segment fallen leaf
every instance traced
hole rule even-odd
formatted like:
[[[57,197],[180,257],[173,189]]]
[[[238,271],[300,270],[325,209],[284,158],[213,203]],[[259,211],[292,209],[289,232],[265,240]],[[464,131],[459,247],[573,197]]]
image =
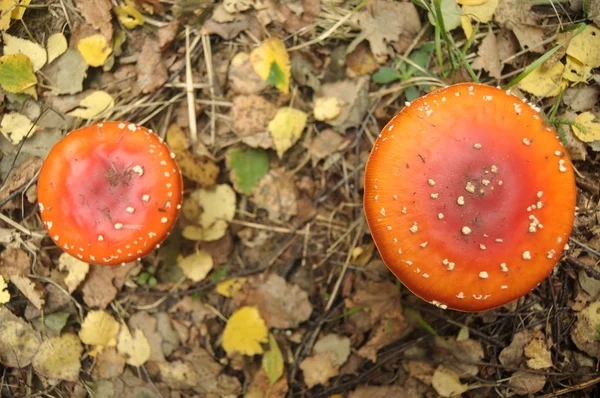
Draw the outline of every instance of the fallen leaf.
[[[335,354],[331,352],[324,352],[317,354],[305,358],[299,365],[300,369],[303,371],[304,381],[309,388],[311,388],[318,384],[327,385],[330,378],[339,375],[339,367],[333,365],[333,363]]]
[[[267,131],[267,126],[277,112],[277,107],[272,103],[260,96],[252,95],[238,95],[233,100],[231,114],[234,131],[242,140],[246,144],[252,147],[258,147],[269,148],[273,146],[272,140]],[[269,140],[265,140],[265,134]]]
[[[291,66],[289,56],[285,47],[282,41],[274,36],[263,41],[260,46],[252,50],[250,54],[250,61],[255,71],[264,81],[277,88],[284,93],[288,94],[291,72]]]
[[[89,66],[96,67],[104,65],[108,56],[112,53],[112,49],[108,44],[105,36],[99,34],[89,36],[82,39],[77,43],[77,48],[85,61]]]
[[[374,362],[377,362],[377,354],[380,349],[398,340],[407,335],[412,331],[412,327],[408,325],[403,316],[402,318],[389,318],[378,321],[374,327],[372,327],[371,332],[367,341],[357,352],[357,354]]]
[[[598,101],[600,94],[600,90],[597,86],[581,85],[577,85],[577,86],[569,88],[564,92],[563,101],[571,109],[576,112],[582,112],[593,108]]]
[[[20,113],[12,112],[10,113],[5,113],[0,124],[0,130],[3,135],[15,145],[18,145],[21,141],[27,137],[30,137],[39,130],[39,126],[36,125],[28,118]]]
[[[66,333],[59,337],[53,337],[43,341],[32,362],[33,369],[39,374],[45,377],[53,379],[65,380],[75,382],[79,380],[79,374],[81,367],[80,357],[83,350],[80,340],[75,334],[70,333]]]
[[[257,207],[267,210],[269,219],[276,221],[283,216],[287,217],[296,215],[298,211],[298,207],[296,195],[296,188],[292,178],[282,167],[277,169],[271,169],[267,175],[260,181],[258,186],[255,190],[253,196],[253,201]]]
[[[59,257],[58,262],[59,270],[68,273],[64,280],[64,281],[70,294],[71,293],[76,290],[80,283],[84,281],[89,271],[90,265],[64,252]]]
[[[600,29],[592,25],[587,25],[583,31],[578,35],[572,38],[567,48],[566,53],[576,59],[584,65],[588,67],[595,68],[600,66]]]
[[[268,87],[268,83],[259,76],[255,71],[250,61],[250,54],[243,52],[239,52],[231,60],[228,72],[228,79],[230,87],[234,92],[242,94],[257,94],[259,93]]]
[[[0,304],[5,304],[9,302],[11,297],[10,298],[10,294],[8,291],[8,286],[6,282],[2,276],[0,274]]]
[[[115,103],[111,95],[106,92],[101,90],[97,90],[92,92],[81,100],[78,108],[66,114],[69,116],[85,119],[93,119],[110,110],[114,107]]]
[[[495,11],[495,20],[503,27],[512,30],[522,48],[537,53],[541,53],[545,52],[544,46],[539,44],[544,41],[544,32],[538,21],[538,16],[532,9],[533,3],[519,0],[503,0],[498,2],[498,5]]]
[[[348,70],[346,70],[348,77],[353,77],[370,74],[374,72],[379,68],[379,64],[370,49],[369,45],[365,42],[361,42],[358,46],[348,54],[345,61]],[[292,60],[292,69],[294,68],[293,64],[295,60]],[[291,74],[294,74],[293,70]]]
[[[574,124],[571,126],[574,134],[581,140],[584,142],[592,142],[600,140],[600,123],[598,123],[597,117],[592,113],[587,111],[579,114],[574,120]]]
[[[331,358],[332,360],[332,365],[340,367],[348,360],[351,352],[351,342],[349,338],[335,334],[328,334],[321,337],[315,344],[313,348],[313,354],[318,354],[326,352],[330,352],[334,354]]]
[[[122,24],[128,29],[133,29],[144,24],[144,18],[142,14],[137,10],[131,0],[126,0],[126,4],[115,7],[115,13]]]
[[[222,347],[229,354],[236,352],[241,354],[250,356],[264,353],[261,344],[268,342],[268,330],[264,320],[261,317],[259,311],[256,307],[245,306],[234,312],[229,319],[224,329]]]
[[[361,31],[359,38],[361,41],[365,39],[369,42],[372,53],[379,63],[384,63],[392,52],[388,48],[388,44],[393,44],[396,52],[403,52],[410,44],[421,29],[420,19],[416,8],[413,3],[382,0],[375,0],[361,10],[358,15],[357,21]]]
[[[477,54],[478,54],[477,58],[473,61],[472,66],[475,69],[484,69],[489,72],[490,76],[500,80],[502,69],[502,65],[499,56],[497,39],[493,31],[490,31],[482,40],[479,46]]]
[[[324,129],[314,138],[309,147],[309,152],[311,155],[314,166],[319,160],[332,155],[339,151],[343,150],[350,142],[343,136],[331,129]]]
[[[118,353],[116,347],[108,347],[96,355],[96,365],[94,368],[95,371],[101,379],[107,379],[122,376],[126,364],[125,359],[120,353]]]
[[[94,29],[99,31],[105,37],[107,42],[111,40],[113,35],[112,18],[111,12],[112,6],[110,0],[75,0],[77,7],[89,25],[91,25]]]
[[[508,367],[515,367],[519,366],[524,359],[524,349],[531,339],[531,331],[525,330],[516,333],[513,337],[511,343],[502,350],[499,355],[498,358],[501,364]]]
[[[522,80],[518,83],[518,87],[522,90],[539,97],[553,97],[559,95],[563,88],[562,77],[564,69],[564,65],[558,61],[555,65],[547,69],[540,66],[535,69]]]
[[[12,93],[22,93],[31,88],[37,84],[37,79],[33,71],[33,67],[30,59],[26,55],[20,54],[12,54],[0,56],[0,84],[5,91]]]
[[[234,189],[238,192],[248,195],[252,194],[260,180],[265,176],[269,168],[269,157],[267,152],[261,149],[243,148],[238,148],[229,149],[226,155],[226,165],[230,170],[230,178],[233,183]]]
[[[177,263],[177,264],[181,269],[186,277],[195,282],[199,282],[204,280],[213,267],[213,259],[211,255],[203,250],[196,250],[195,253],[185,257],[180,258]]]
[[[270,382],[271,387],[283,376],[284,370],[284,361],[283,356],[275,338],[273,334],[269,334],[269,351],[265,352],[263,356],[262,363],[262,368],[265,372]]]
[[[563,78],[573,83],[586,83],[592,76],[592,67],[583,64],[573,57],[567,55],[563,77]]]
[[[15,275],[10,278],[11,283],[13,283],[18,289],[31,303],[36,308],[40,310],[44,307],[45,301],[44,296],[44,292],[37,289],[36,286],[28,277]]]
[[[443,397],[450,397],[462,394],[468,390],[468,385],[461,383],[459,377],[452,369],[448,368],[443,365],[439,365],[434,372],[432,379],[432,385],[438,394]]]
[[[146,37],[137,61],[136,67],[137,75],[137,84],[144,94],[149,93],[154,91],[163,85],[168,80],[168,73],[167,68],[163,61],[163,57],[158,40],[149,35]]]
[[[109,314],[105,311],[99,310],[89,312],[82,323],[79,333],[79,337],[84,344],[93,346],[92,351],[94,354],[106,347],[115,346],[117,342],[116,340],[119,329],[119,323]]]
[[[165,51],[171,44],[176,38],[180,28],[181,24],[179,20],[175,19],[160,27],[158,31],[158,38],[159,44],[161,51]]]
[[[23,368],[28,366],[31,362],[41,343],[38,335],[29,324],[22,319],[16,316],[4,307],[0,307],[0,363],[7,367],[18,368]]]
[[[46,76],[52,89],[52,93],[56,95],[65,94],[75,94],[81,92],[83,88],[83,81],[87,75],[88,65],[83,58],[79,51],[69,48],[51,64],[46,66],[43,70],[44,75]]]
[[[456,0],[440,0],[440,6],[441,16],[443,20],[445,30],[449,32],[461,26],[461,10],[458,5]],[[435,14],[430,12],[428,15],[429,21],[433,26],[436,26],[438,18]]]
[[[524,353],[527,358],[527,366],[531,369],[546,369],[552,367],[553,365],[550,351],[544,335],[540,330],[536,330],[533,334],[531,341],[524,348]]]
[[[91,264],[87,276],[80,288],[83,294],[83,300],[89,307],[98,308],[106,308],[113,300],[116,296],[119,290],[125,282],[128,276],[135,269],[139,267],[135,262],[131,262],[123,266],[109,267]]]
[[[308,294],[297,285],[290,284],[283,278],[277,274],[269,273],[262,275],[251,277],[242,288],[234,297],[235,302],[241,306],[256,306],[263,316],[267,326],[280,329],[295,328],[301,323],[309,319],[312,312],[312,306],[308,298]]]
[[[30,273],[30,259],[28,255],[24,250],[16,248],[11,248],[9,247],[0,253],[0,275],[6,280],[10,280],[10,278],[16,275],[26,275]]]
[[[72,315],[67,312],[56,312],[49,314],[44,315],[44,324],[47,329],[54,333],[55,336],[60,336],[69,319],[70,315]]]
[[[545,385],[546,381],[546,376],[543,374],[538,374],[532,373],[525,371],[516,371],[511,376],[508,384],[517,394],[522,395],[532,396],[543,389]]]
[[[124,356],[127,364],[138,367],[143,365],[150,357],[151,353],[151,348],[147,338],[140,329],[134,329],[133,334],[132,334],[127,326],[123,324],[118,337],[117,349],[120,354]]]
[[[63,33],[59,32],[48,37],[47,42],[47,60],[48,64],[52,62],[67,51],[68,45],[66,38]]]
[[[180,390],[193,388],[199,384],[198,376],[190,363],[181,361],[173,361],[169,362],[159,363],[158,365],[162,381],[171,388]],[[218,373],[216,374],[211,374],[209,375],[215,377]]]
[[[215,289],[216,292],[225,297],[232,297],[241,290],[242,286],[246,283],[247,279],[248,278],[240,277],[238,278],[232,278],[222,282],[218,283]]]
[[[326,120],[328,124],[339,128],[336,130],[346,130],[347,128],[359,126],[363,122],[367,112],[369,104],[368,100],[369,80],[368,76],[362,76],[357,78],[344,80],[323,84],[319,95],[315,100],[320,97],[330,98],[334,97],[339,100],[340,108],[340,113],[336,118]],[[410,3],[400,3],[407,4],[413,5]]]
[[[31,2],[33,0],[9,0],[10,3],[15,4],[15,8],[12,11],[10,15],[12,19],[16,20],[20,20],[22,19],[25,12],[28,8],[27,7]]]
[[[184,237],[191,240],[214,241],[219,239],[224,236],[227,230],[229,221],[234,218],[236,207],[236,195],[233,189],[228,184],[220,184],[208,189],[203,189],[197,190],[191,193],[188,199],[196,202],[201,207],[202,211],[197,221],[197,225],[185,227],[182,233]]]
[[[600,342],[598,339],[598,332],[596,328],[600,323],[600,301],[596,301],[591,303],[577,315],[577,319],[574,326],[571,330],[571,338],[576,346],[590,356],[596,358],[598,355],[600,347]]]
[[[256,374],[249,385],[248,385],[246,394],[243,398],[285,398],[289,388],[285,372],[281,378],[274,384],[272,385],[263,367]]]
[[[344,103],[345,102],[336,97],[321,97],[316,99],[313,107],[313,111],[315,119],[321,121],[325,121],[333,119],[339,116]]]
[[[307,118],[307,114],[297,109],[286,107],[279,108],[274,118],[268,123],[268,129],[272,136],[275,148],[279,157],[281,158],[285,152],[295,144],[299,140],[306,125]]]
[[[474,22],[483,23],[489,23],[492,19],[500,0],[487,0],[489,1],[480,2],[478,4],[459,2],[459,3],[463,4],[462,9],[463,14],[465,15]]]
[[[47,63],[47,52],[42,46],[34,42],[13,36],[3,32],[4,48],[4,55],[19,54],[25,55],[31,60],[33,71],[35,72],[42,68]]]
[[[281,12],[285,21],[283,26],[286,31],[290,33],[294,33],[297,32],[313,23],[320,12],[321,8],[321,0],[301,0],[301,13],[296,10],[292,11],[289,3],[279,3],[279,12]]]
[[[419,393],[416,388],[410,388],[406,385],[399,386],[397,385],[387,385],[385,386],[359,386],[349,394],[348,398],[386,398],[390,397],[405,398],[410,398],[419,396]]]

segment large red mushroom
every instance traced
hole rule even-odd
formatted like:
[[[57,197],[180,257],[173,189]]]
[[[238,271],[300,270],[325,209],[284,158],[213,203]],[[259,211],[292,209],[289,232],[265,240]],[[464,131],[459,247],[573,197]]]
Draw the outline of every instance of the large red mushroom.
[[[566,247],[574,219],[576,194],[573,167],[553,128],[544,122],[537,109],[507,91],[480,84],[457,84],[431,93],[408,104],[384,128],[376,141],[367,164],[365,178],[364,207],[371,233],[385,263],[403,284],[419,297],[440,307],[464,311],[481,311],[504,305],[526,294],[550,273]]]
[[[53,241],[71,255],[87,262],[104,265],[115,265],[141,258],[155,248],[164,240],[175,223],[181,208],[182,196],[182,177],[173,155],[160,137],[144,127],[125,122],[105,122],[91,125],[71,132],[54,146],[42,166],[38,182],[38,201],[41,218]]]

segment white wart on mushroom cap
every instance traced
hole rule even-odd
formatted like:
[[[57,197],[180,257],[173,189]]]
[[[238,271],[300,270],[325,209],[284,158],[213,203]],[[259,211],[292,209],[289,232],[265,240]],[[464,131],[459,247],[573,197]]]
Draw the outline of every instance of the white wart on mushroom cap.
[[[104,122],[85,127],[71,132],[52,148],[42,167],[38,182],[38,202],[42,220],[54,242],[68,253],[86,262],[105,265],[120,264],[140,258],[158,246],[166,237],[176,221],[181,207],[183,186],[180,171],[171,152],[159,137],[146,128],[125,122]]]
[[[402,283],[418,296],[440,307],[466,311],[479,311],[501,306],[527,293],[550,273],[565,247],[573,224],[576,194],[572,165],[554,130],[545,124],[536,109],[507,91],[479,84],[458,84],[429,94],[410,103],[385,126],[375,143],[366,167],[364,206],[372,236],[385,262]]]

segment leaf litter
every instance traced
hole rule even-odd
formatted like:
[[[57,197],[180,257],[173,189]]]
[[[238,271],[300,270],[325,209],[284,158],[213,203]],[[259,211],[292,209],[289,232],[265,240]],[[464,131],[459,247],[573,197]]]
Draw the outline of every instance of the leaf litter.
[[[215,396],[282,397],[287,395],[368,397],[475,396],[545,394],[561,391],[588,397],[594,385],[599,339],[597,258],[600,245],[598,221],[598,130],[599,2],[569,2],[569,7],[515,1],[479,0],[442,1],[438,12],[434,2],[292,0],[283,2],[178,0],[169,4],[151,0],[118,2],[77,0],[67,10],[13,0],[0,2],[4,52],[0,60],[1,112],[0,168],[3,220],[0,229],[0,362],[4,365],[3,384],[16,397],[53,387],[60,396],[81,396],[87,390],[99,396]],[[393,280],[375,251],[361,215],[363,164],[381,127],[408,102],[434,88],[475,78],[487,84],[505,86],[536,105],[557,129],[578,170],[579,201],[574,234],[575,241],[552,276],[517,303],[479,315],[447,312],[425,305]],[[111,118],[143,123],[167,140],[183,172],[185,185],[183,213],[175,230],[160,248],[142,260],[111,268],[73,261],[49,242],[36,214],[35,178],[42,159],[60,136],[81,125]],[[23,384],[23,370],[31,376]]]

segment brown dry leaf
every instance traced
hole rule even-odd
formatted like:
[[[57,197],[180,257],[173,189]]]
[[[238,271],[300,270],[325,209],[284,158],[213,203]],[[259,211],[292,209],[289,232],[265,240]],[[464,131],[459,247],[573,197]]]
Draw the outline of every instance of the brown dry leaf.
[[[266,176],[262,178],[254,192],[253,197],[253,201],[257,207],[267,210],[269,218],[275,221],[279,221],[281,217],[288,218],[297,214],[298,209],[297,204],[296,188],[291,175],[283,168],[270,169]]]
[[[316,354],[306,358],[298,365],[303,372],[305,384],[310,388],[311,388],[318,384],[327,385],[330,378],[339,375],[339,367],[334,365],[336,358],[335,354],[332,352],[324,352],[322,353]]]
[[[315,166],[318,161],[337,152],[345,149],[350,142],[347,138],[337,133],[331,129],[325,129],[320,132],[320,134],[315,137],[311,143],[309,148],[309,152],[311,155],[313,166]]]
[[[228,72],[228,79],[230,87],[234,92],[242,94],[257,94],[264,90],[268,87],[268,83],[264,80],[255,72],[250,60],[249,54],[245,52],[239,52],[232,58]]]
[[[247,15],[242,15],[238,18],[236,18],[229,22],[224,23],[220,23],[215,20],[214,16],[204,22],[201,29],[201,33],[206,35],[215,34],[226,40],[231,40],[250,27],[250,21]]]
[[[10,278],[11,283],[13,283],[26,298],[39,310],[43,308],[45,303],[44,294],[43,290],[38,289],[34,282],[28,278],[24,276],[19,276],[15,275]],[[41,289],[44,288],[40,286]]]
[[[93,368],[100,378],[103,379],[118,377],[122,375],[126,365],[125,358],[119,353],[115,347],[110,347],[105,349],[96,356],[96,366]]]
[[[335,118],[327,120],[327,124],[337,127],[337,130],[344,130],[351,127],[356,127],[362,123],[368,109],[368,99],[369,77],[365,76],[361,76],[360,78],[348,79],[322,85],[320,93],[316,96],[315,100],[320,97],[334,97],[339,99],[341,105],[340,114]]]
[[[347,337],[334,334],[329,334],[320,338],[315,344],[313,348],[313,354],[318,354],[328,352],[333,353],[332,361],[332,365],[340,367],[347,361],[351,351],[351,340]]]
[[[400,300],[400,292],[396,285],[389,281],[378,282],[372,281],[367,281],[365,287],[359,287],[357,292],[350,298],[345,300],[345,305],[347,309],[358,307],[368,307],[369,315],[372,324],[376,324],[379,320],[387,318],[404,319],[401,311]]]
[[[362,42],[352,51],[347,55],[346,59],[347,73],[348,77],[353,77],[370,74],[376,71],[379,67],[378,63],[366,42]]]
[[[194,300],[189,296],[185,296],[178,302],[169,309],[169,313],[183,313],[190,317],[194,324],[200,324],[207,319],[211,319],[216,317],[216,314],[212,311],[203,303],[199,300]]]
[[[53,62],[42,69],[43,74],[48,80],[54,95],[71,94],[80,93],[83,89],[83,82],[86,76],[89,66],[85,61],[80,52],[72,48],[68,48],[65,53],[60,56]]]
[[[165,51],[171,44],[177,36],[181,24],[179,20],[175,19],[165,25],[159,28],[157,33],[159,44],[161,51]]]
[[[597,338],[598,332],[595,326],[600,325],[600,301],[596,301],[591,303],[577,315],[577,320],[574,326],[571,330],[571,337],[576,346],[581,350],[585,352],[590,356],[594,358],[600,356],[600,342]]]
[[[244,398],[285,398],[288,391],[287,375],[284,372],[283,377],[279,378],[272,386],[264,368],[261,368],[248,386],[247,392]]]
[[[157,321],[157,326],[156,324],[157,332],[161,335],[162,341],[161,348],[164,355],[168,357],[180,346],[180,338],[175,329],[173,323],[169,314],[165,312],[158,312],[152,315]]]
[[[367,342],[356,352],[362,357],[370,359],[373,363],[377,361],[377,352],[382,348],[398,340],[407,335],[412,331],[412,327],[408,325],[403,317],[401,318],[389,318],[380,320],[374,327]]]
[[[235,133],[240,137],[243,142],[252,147],[273,148],[273,142],[271,137],[267,130],[267,126],[277,112],[277,106],[260,96],[254,95],[239,95],[234,98],[231,114]]]
[[[516,367],[520,365],[524,359],[524,349],[526,345],[530,342],[531,338],[531,332],[527,330],[524,330],[519,332],[514,335],[512,341],[509,346],[505,347],[500,353],[498,358],[500,363],[505,366],[510,367]]]
[[[268,273],[249,278],[246,284],[242,288],[234,297],[235,302],[240,306],[256,306],[270,329],[272,327],[281,329],[294,328],[304,321],[308,320],[312,312],[312,306],[308,298],[308,294],[298,286],[287,283],[283,278],[278,275],[272,273]]]
[[[531,340],[524,349],[524,353],[527,358],[527,366],[532,369],[544,369],[552,367],[553,365],[549,348],[550,342],[546,342],[545,336],[540,330],[536,330],[533,335]]]
[[[349,394],[348,398],[388,398],[392,397],[397,398],[411,398],[418,397],[419,395],[414,387],[392,385],[390,386],[359,386]]]
[[[87,277],[80,289],[83,294],[83,300],[89,307],[105,309],[115,297],[125,282],[130,272],[139,267],[134,261],[121,266],[108,267],[97,265],[90,265],[90,269]]]
[[[434,365],[428,362],[422,361],[411,360],[407,364],[409,375],[414,378],[427,385],[431,385],[433,376],[435,369]]]
[[[301,7],[302,12],[298,12],[297,9],[298,4],[294,4],[296,9],[293,12],[286,3],[279,4],[279,12],[283,13],[284,25],[284,29],[290,33],[294,33],[313,23],[320,11],[321,5],[321,0],[302,0]]]
[[[446,365],[456,370],[458,374],[476,376],[479,372],[479,367],[472,364],[481,361],[484,357],[484,351],[481,342],[473,339],[466,339],[458,342],[454,337],[447,338],[436,336],[434,339],[436,347],[438,350],[437,355],[446,359]]]
[[[468,386],[460,382],[458,374],[451,369],[446,367],[443,365],[439,365],[434,372],[432,379],[432,385],[438,394],[443,397],[451,397],[460,395],[468,390]]]
[[[361,29],[361,33],[355,41],[368,40],[374,56],[379,63],[384,63],[392,53],[388,48],[388,43],[394,43],[396,52],[402,52],[412,41],[421,29],[420,19],[416,8],[413,3],[407,2],[400,2],[385,0],[377,0],[369,2],[367,6],[361,10],[357,18],[357,23]]]
[[[17,167],[6,180],[3,186],[0,190],[0,200],[3,200],[13,192],[25,184],[29,183],[37,173],[41,167],[43,161],[40,157],[32,156]],[[10,203],[4,206],[5,209],[11,208],[13,202],[8,202]],[[0,273],[7,279],[7,275],[0,268]],[[4,256],[3,252],[0,256]]]
[[[109,43],[112,40],[113,32],[111,11],[112,7],[110,0],[75,0],[77,7],[80,11],[82,16],[85,18],[86,22],[92,26],[104,36]]]
[[[570,107],[573,111],[578,112],[586,111],[594,107],[598,102],[600,95],[600,90],[597,86],[585,85],[577,85],[577,86],[569,88],[565,91],[562,98],[564,103]]]
[[[531,2],[516,0],[504,0],[499,2],[495,12],[495,19],[501,27],[505,27],[513,31],[523,49],[528,49],[533,52],[542,54],[545,50],[543,45],[539,45],[544,41],[543,28],[538,24],[537,15],[531,10],[532,6]]]
[[[84,280],[86,276],[89,271],[90,265],[64,252],[59,257],[58,262],[59,270],[68,272],[68,275],[65,277],[64,282],[67,286],[69,293],[71,293],[76,290],[80,283]]]
[[[167,384],[170,388],[178,390],[190,389],[198,385],[198,376],[194,370],[193,366],[190,363],[181,361],[174,361],[172,362],[168,362],[158,363],[158,365],[162,381]],[[214,375],[215,377],[218,373],[217,371]]]
[[[478,56],[473,62],[472,67],[475,69],[484,69],[489,72],[490,76],[498,79],[501,77],[502,67],[499,56],[496,36],[491,30],[482,41],[478,49]]]
[[[509,381],[509,385],[514,391],[516,393],[520,395],[525,395],[532,396],[543,389],[546,382],[546,376],[542,374],[537,374],[531,373],[524,371],[516,371],[511,377]]]
[[[70,333],[66,333],[59,337],[53,337],[43,341],[32,362],[33,368],[37,373],[45,377],[53,379],[65,380],[74,382],[78,380],[81,367],[80,357],[82,353],[83,348],[79,339],[75,334]]]
[[[30,324],[10,312],[9,310],[2,306],[0,309],[0,363],[5,366],[16,368],[23,368],[28,366],[31,362],[39,347],[41,342],[38,333],[34,331]]]
[[[154,91],[165,83],[168,78],[168,72],[163,60],[163,58],[158,40],[148,35],[145,39],[136,65],[137,77],[137,84],[144,94],[149,93]]]
[[[128,321],[128,324],[131,329],[138,329],[142,331],[148,342],[151,349],[151,353],[148,361],[160,362],[165,361],[162,346],[163,342],[163,338],[157,329],[157,319],[144,311],[139,311],[131,316]]]

